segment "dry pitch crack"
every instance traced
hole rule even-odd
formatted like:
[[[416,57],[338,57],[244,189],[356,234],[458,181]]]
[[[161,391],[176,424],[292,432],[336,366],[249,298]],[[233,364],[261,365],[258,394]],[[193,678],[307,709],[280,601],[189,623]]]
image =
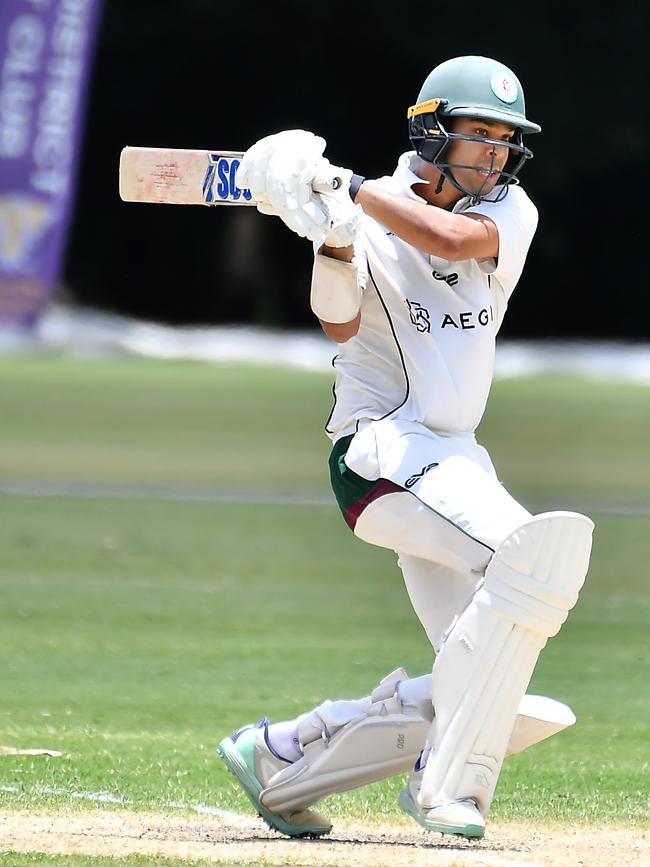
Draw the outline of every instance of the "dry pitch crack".
[[[316,840],[290,840],[269,830],[259,821],[249,816],[233,818],[180,816],[174,813],[145,813],[125,811],[88,810],[83,812],[5,811],[0,815],[0,859],[3,852],[31,852],[117,856],[136,854],[156,857],[157,863],[166,858],[217,861],[235,864],[246,861],[267,865],[305,865],[367,867],[414,865],[489,865],[495,867],[514,865],[584,865],[588,867],[650,864],[650,830],[615,827],[491,823],[483,840],[474,842],[427,833],[408,823],[369,826],[358,822],[338,822],[330,836]]]

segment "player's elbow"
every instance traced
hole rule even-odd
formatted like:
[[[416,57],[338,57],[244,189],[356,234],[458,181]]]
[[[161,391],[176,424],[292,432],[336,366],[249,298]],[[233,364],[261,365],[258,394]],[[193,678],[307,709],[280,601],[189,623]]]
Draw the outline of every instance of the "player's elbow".
[[[480,215],[447,215],[448,219],[441,223],[439,219],[429,222],[428,227],[429,231],[428,244],[424,249],[428,252],[452,262],[456,262],[479,258],[496,257],[498,253],[499,240],[498,233],[493,221]]]
[[[459,262],[491,256],[496,256],[496,252],[492,250],[492,245],[484,241],[461,235],[452,235],[443,239],[437,238],[430,244],[429,248],[425,248],[425,251],[450,262]]]
[[[497,258],[499,250],[499,235],[497,229],[492,220],[481,215],[459,215],[457,219],[449,223],[445,232],[441,235],[438,255],[450,261],[457,262],[490,257]]]
[[[447,231],[441,232],[437,230],[431,239],[431,253],[451,262],[473,258],[473,247],[472,240],[464,231],[458,231],[455,227],[450,227]]]
[[[451,262],[458,261],[461,247],[457,239],[449,237],[442,237],[438,234],[431,237],[430,242],[427,246],[426,252],[430,253],[436,256]]]

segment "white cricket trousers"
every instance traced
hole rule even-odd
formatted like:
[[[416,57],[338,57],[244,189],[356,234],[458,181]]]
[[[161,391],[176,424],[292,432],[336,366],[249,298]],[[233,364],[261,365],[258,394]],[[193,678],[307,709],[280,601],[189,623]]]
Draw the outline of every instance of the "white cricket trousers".
[[[438,650],[455,617],[461,613],[482,577],[494,550],[511,533],[530,519],[531,515],[505,489],[499,481],[487,451],[477,443],[473,434],[451,435],[434,433],[418,423],[383,420],[364,426],[352,439],[345,456],[345,465],[366,480],[383,479],[391,483],[392,490],[368,501],[356,519],[354,533],[366,542],[396,551],[412,605],[432,645]]]

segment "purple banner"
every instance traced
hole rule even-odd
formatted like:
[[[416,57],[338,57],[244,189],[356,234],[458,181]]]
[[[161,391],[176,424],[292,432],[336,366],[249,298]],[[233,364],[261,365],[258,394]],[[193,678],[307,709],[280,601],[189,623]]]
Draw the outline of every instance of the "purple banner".
[[[60,276],[73,204],[87,88],[102,0],[0,0],[0,325],[28,328],[34,324],[50,299]]]

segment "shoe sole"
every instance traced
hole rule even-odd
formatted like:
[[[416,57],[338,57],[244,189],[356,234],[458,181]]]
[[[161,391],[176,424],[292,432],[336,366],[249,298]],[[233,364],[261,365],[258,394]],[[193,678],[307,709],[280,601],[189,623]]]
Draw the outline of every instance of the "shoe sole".
[[[459,836],[469,839],[479,839],[484,836],[485,830],[483,826],[470,824],[460,826],[438,822],[428,819],[420,812],[407,789],[404,789],[400,794],[399,801],[400,807],[424,828],[429,831],[437,832],[443,834]]]
[[[260,796],[263,790],[258,780],[245,763],[231,738],[226,738],[217,746],[217,752],[230,772],[236,777],[258,814],[270,828],[291,837],[298,838],[315,838],[323,836],[331,831],[331,825],[326,828],[321,826],[293,825],[287,822],[278,814],[270,811],[261,803]]]

